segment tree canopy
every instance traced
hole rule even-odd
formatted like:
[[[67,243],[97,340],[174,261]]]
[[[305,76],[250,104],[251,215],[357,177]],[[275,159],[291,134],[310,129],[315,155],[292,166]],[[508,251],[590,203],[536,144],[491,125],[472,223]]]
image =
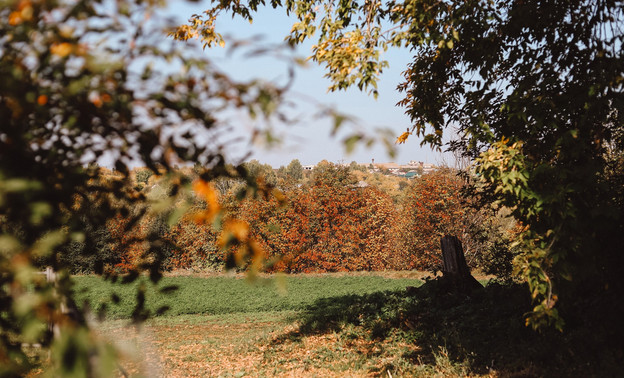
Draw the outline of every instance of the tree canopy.
[[[570,280],[577,285],[590,285],[594,293],[607,288],[621,291],[622,256],[616,252],[621,244],[623,207],[617,182],[622,183],[622,122],[624,63],[622,52],[624,18],[622,1],[583,1],[565,2],[527,0],[509,1],[482,0],[456,1],[416,0],[394,1],[335,1],[251,0],[247,1],[214,1],[204,14],[194,16],[174,33],[179,40],[199,36],[207,45],[222,41],[217,28],[219,14],[225,13],[251,21],[259,6],[280,7],[296,18],[286,40],[294,45],[308,39],[316,40],[310,58],[324,66],[333,91],[355,86],[376,95],[376,82],[389,62],[383,60],[383,52],[391,47],[409,48],[414,57],[405,69],[405,80],[397,89],[406,96],[399,103],[412,120],[412,125],[396,139],[402,144],[412,135],[419,137],[422,143],[442,148],[445,133],[457,134],[446,147],[474,159],[473,169],[481,180],[477,191],[485,200],[511,208],[513,216],[525,226],[522,239],[523,252],[515,260],[516,273],[529,284],[536,306],[527,321],[535,327],[551,323],[561,329],[563,323],[556,307],[557,293]]]

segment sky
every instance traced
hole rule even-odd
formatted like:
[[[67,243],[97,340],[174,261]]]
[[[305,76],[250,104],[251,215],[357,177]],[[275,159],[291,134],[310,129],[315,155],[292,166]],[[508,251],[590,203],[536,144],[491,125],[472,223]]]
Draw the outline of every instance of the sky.
[[[402,80],[401,74],[412,58],[408,49],[396,49],[387,51],[384,57],[391,64],[384,72],[379,83],[379,95],[377,100],[356,88],[338,92],[328,92],[329,80],[323,77],[324,69],[312,61],[305,67],[297,67],[288,99],[296,104],[291,114],[301,121],[293,125],[276,125],[276,133],[284,140],[281,144],[269,149],[257,144],[251,146],[252,154],[250,158],[277,167],[288,164],[292,159],[298,159],[303,165],[310,165],[325,160],[336,163],[356,161],[362,163],[393,161],[402,164],[413,160],[439,164],[443,160],[443,156],[427,147],[420,147],[418,139],[413,137],[405,144],[396,146],[395,158],[388,156],[386,148],[379,143],[370,148],[360,145],[348,155],[341,140],[349,133],[349,126],[343,126],[344,130],[335,137],[331,136],[332,121],[314,116],[324,107],[330,107],[341,113],[349,116],[356,121],[354,127],[374,136],[378,128],[389,128],[395,137],[405,131],[411,124],[403,109],[395,105],[403,96],[395,89]],[[282,60],[266,55],[254,58],[246,56],[243,51],[227,49],[235,40],[254,39],[254,44],[279,45],[289,32],[294,20],[286,16],[283,9],[273,9],[269,7],[261,10],[255,15],[253,25],[240,18],[232,19],[228,14],[217,21],[217,30],[226,38],[226,48],[215,47],[202,51],[221,69],[237,80],[260,79],[284,84],[288,79],[288,64]],[[200,13],[210,5],[205,2],[172,2],[167,11],[183,24],[193,13]],[[297,47],[294,56],[308,57],[313,41]],[[240,115],[236,122],[242,136],[250,128],[249,121]],[[236,158],[239,151],[225,151]]]

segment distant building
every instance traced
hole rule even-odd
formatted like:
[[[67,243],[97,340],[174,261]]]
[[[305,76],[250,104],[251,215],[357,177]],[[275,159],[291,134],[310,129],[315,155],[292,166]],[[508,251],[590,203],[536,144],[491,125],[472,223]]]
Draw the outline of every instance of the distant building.
[[[404,174],[399,177],[404,177],[409,179],[420,176],[419,175],[418,172],[414,171],[410,171]]]
[[[424,174],[432,172],[436,170],[437,168],[432,164],[428,163],[424,163],[422,167],[423,171]]]
[[[379,163],[373,164],[375,168],[380,169],[386,169],[391,171],[398,171],[400,168],[399,164],[398,164],[394,162],[391,162],[387,163]]]

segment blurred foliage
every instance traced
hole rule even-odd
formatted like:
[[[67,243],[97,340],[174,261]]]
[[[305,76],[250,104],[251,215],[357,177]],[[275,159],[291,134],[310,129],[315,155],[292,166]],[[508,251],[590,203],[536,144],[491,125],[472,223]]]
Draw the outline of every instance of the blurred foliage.
[[[415,0],[397,1],[314,1],[271,0],[272,8],[281,8],[295,19],[287,41],[293,45],[315,38],[310,58],[325,67],[332,91],[354,86],[376,95],[379,76],[388,63],[382,56],[389,47],[408,47],[414,57],[404,70],[405,81],[397,89],[406,96],[399,102],[413,122],[396,140],[404,144],[412,134],[421,138],[421,143],[440,148],[444,143],[445,129],[457,130],[457,138],[447,144],[451,150],[474,160],[476,172],[481,179],[479,196],[486,202],[500,204],[512,211],[512,215],[525,226],[514,265],[516,274],[528,283],[535,307],[526,320],[535,328],[551,325],[562,330],[563,321],[556,306],[558,293],[568,300],[572,309],[578,298],[599,295],[617,296],[623,293],[624,261],[620,251],[624,228],[621,186],[621,170],[624,67],[624,7],[622,1],[584,1],[566,2],[476,0],[446,1]],[[179,31],[191,29],[206,43],[222,42],[216,31],[219,15],[225,13],[252,21],[258,8],[270,4],[263,0],[213,1],[204,14],[194,16]]]
[[[254,116],[258,122],[253,134],[262,134],[269,119],[279,114],[283,89],[270,84],[235,82],[217,70],[192,47],[164,38],[172,23],[165,19],[157,1],[63,1],[9,0],[0,2],[0,153],[0,376],[26,375],[32,364],[24,349],[32,344],[41,345],[42,354],[51,357],[51,376],[110,376],[115,366],[115,353],[89,330],[89,309],[75,304],[69,272],[92,271],[116,280],[118,270],[128,271],[121,281],[132,282],[143,273],[156,283],[173,248],[166,238],[169,226],[179,220],[192,184],[187,175],[172,168],[185,161],[198,162],[203,168],[197,181],[202,184],[220,178],[240,180],[251,193],[260,188],[242,165],[227,168],[219,140],[231,131],[218,119],[221,112],[239,109]],[[149,197],[141,191],[152,174],[167,183],[165,192]],[[145,308],[144,288],[137,290],[133,321],[142,321],[152,313]],[[129,169],[132,164],[146,167],[137,173],[140,188]],[[49,281],[41,272],[48,265],[56,275]],[[101,160],[114,167],[113,171],[97,166]],[[221,219],[215,212],[213,220],[218,223]]]

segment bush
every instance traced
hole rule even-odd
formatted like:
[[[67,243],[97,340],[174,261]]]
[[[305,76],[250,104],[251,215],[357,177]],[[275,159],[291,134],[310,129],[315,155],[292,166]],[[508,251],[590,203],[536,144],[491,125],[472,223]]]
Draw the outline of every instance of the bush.
[[[396,269],[401,267],[394,264],[398,254],[398,233],[396,227],[398,214],[391,198],[373,187],[360,188],[355,185],[355,179],[349,172],[348,168],[338,167],[328,163],[318,165],[310,184],[287,193],[289,201],[288,206],[281,206],[276,199],[261,199],[249,200],[240,208],[240,216],[249,223],[253,234],[261,243],[270,259],[282,257],[273,269],[291,272],[316,272]]]
[[[468,265],[472,268],[476,268],[487,274],[494,274],[502,278],[509,278],[511,274],[513,255],[510,246],[517,234],[516,221],[508,215],[508,211],[502,210],[497,212],[489,205],[481,206],[476,199],[466,196],[464,190],[464,181],[455,170],[442,169],[415,180],[407,190],[403,207],[404,228],[402,233],[404,246],[408,259],[407,266],[412,269],[435,271],[442,270],[442,256],[440,248],[440,238],[446,235],[456,235],[462,242]]]

